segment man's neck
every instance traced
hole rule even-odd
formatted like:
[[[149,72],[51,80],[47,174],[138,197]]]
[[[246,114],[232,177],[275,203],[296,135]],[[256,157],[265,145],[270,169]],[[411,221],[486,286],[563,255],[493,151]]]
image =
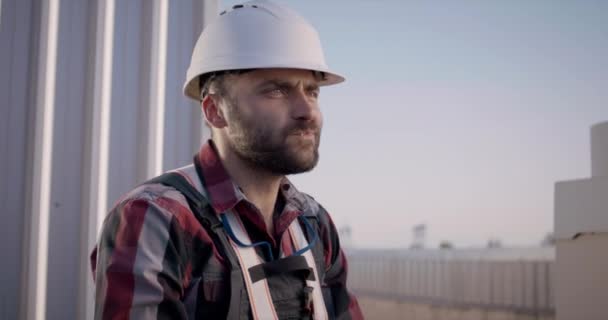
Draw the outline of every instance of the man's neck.
[[[217,151],[223,165],[235,184],[239,186],[249,201],[253,203],[259,210],[269,232],[272,234],[273,224],[273,215],[276,203],[280,185],[283,176],[272,174],[266,171],[254,168],[247,163],[228,148],[218,146]]]

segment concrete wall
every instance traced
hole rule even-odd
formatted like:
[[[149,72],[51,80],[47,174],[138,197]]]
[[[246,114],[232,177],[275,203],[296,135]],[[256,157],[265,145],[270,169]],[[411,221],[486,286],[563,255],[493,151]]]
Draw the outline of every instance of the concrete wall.
[[[88,258],[107,210],[122,193],[138,183],[167,169],[187,164],[205,136],[200,113],[196,105],[181,95],[181,87],[194,43],[205,23],[218,12],[217,1],[209,0],[164,1],[160,0],[1,0],[0,6],[0,211],[2,222],[0,241],[3,262],[0,266],[0,319],[91,319],[93,293]]]

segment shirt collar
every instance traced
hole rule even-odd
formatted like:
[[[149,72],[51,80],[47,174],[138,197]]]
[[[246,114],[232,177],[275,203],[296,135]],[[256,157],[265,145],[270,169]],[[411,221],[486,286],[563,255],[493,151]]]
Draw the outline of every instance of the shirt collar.
[[[211,205],[218,214],[234,208],[239,202],[244,201],[249,202],[244,194],[241,190],[232,180],[222,163],[215,146],[212,140],[209,140],[203,144],[197,156],[197,160],[200,166],[204,185]],[[281,181],[279,191],[285,200],[285,207],[282,212],[295,211],[304,212],[309,209],[309,203],[305,195],[297,190],[293,184],[285,177]]]

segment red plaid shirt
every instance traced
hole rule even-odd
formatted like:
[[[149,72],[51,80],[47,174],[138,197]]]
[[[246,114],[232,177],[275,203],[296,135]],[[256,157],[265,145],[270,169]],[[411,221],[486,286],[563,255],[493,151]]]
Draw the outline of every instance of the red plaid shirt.
[[[225,318],[228,310],[230,285],[228,271],[229,263],[222,255],[206,230],[200,224],[191,211],[184,196],[175,189],[159,184],[145,184],[129,192],[114,207],[105,219],[98,244],[91,256],[92,269],[96,287],[95,319],[167,319],[211,319]],[[283,180],[280,191],[284,205],[281,212],[275,213],[273,234],[269,233],[258,210],[232,181],[223,166],[211,141],[203,145],[195,159],[201,166],[208,198],[216,214],[232,209],[239,214],[252,241],[266,241],[271,244],[276,255],[280,247],[287,256],[293,251],[289,232],[285,232],[291,222],[307,209],[319,206],[311,197],[299,192],[287,179]],[[325,277],[323,287],[330,288],[336,319],[361,319],[362,315],[356,299],[346,291],[347,262],[339,244],[338,236],[334,225],[327,213],[319,216],[320,236],[324,246]],[[265,259],[263,251],[258,253]]]

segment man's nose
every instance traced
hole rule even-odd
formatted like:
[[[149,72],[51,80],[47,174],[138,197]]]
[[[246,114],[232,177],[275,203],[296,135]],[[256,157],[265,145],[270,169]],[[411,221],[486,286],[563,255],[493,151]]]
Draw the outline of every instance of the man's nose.
[[[314,120],[320,116],[320,111],[318,107],[317,99],[309,94],[303,90],[297,90],[297,93],[294,95],[292,103],[292,115],[294,119],[303,120]]]

